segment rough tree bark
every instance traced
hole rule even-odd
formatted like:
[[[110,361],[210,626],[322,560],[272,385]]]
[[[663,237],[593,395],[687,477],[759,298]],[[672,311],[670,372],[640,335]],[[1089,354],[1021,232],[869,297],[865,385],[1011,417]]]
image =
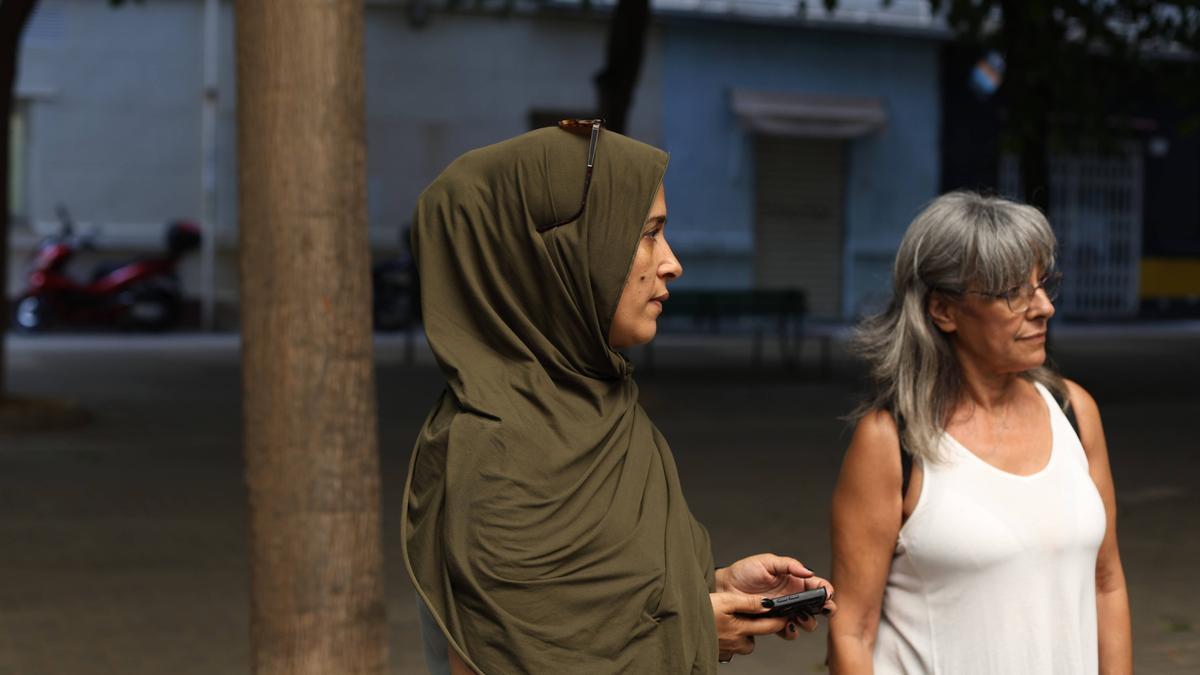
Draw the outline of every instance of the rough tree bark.
[[[245,457],[250,508],[252,672],[264,675],[383,674],[387,660],[378,452],[370,309],[371,297],[366,206],[362,0],[259,0],[236,3],[237,98]]]
[[[628,111],[631,105],[643,58],[645,40],[650,14],[649,0],[619,0],[611,20],[607,46],[606,66],[594,78],[597,91],[600,114],[606,121],[606,127],[619,133],[626,133],[626,123]]]
[[[15,93],[14,89],[20,49],[20,39],[25,26],[36,5],[38,0],[0,0],[0,323],[0,398],[2,402],[7,395],[7,368],[5,335],[9,322],[8,283],[10,199],[9,188],[10,145],[9,124]]]

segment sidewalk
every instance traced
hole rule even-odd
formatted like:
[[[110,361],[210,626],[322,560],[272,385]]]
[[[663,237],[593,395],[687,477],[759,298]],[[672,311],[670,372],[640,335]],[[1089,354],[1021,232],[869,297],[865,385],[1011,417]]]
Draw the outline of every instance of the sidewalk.
[[[62,336],[9,338],[11,389],[15,394],[75,399],[95,414],[95,423],[84,429],[0,437],[0,673],[17,675],[248,674],[248,569],[241,456],[239,344],[236,336],[181,335],[148,337]],[[859,372],[836,344],[832,379],[817,380],[816,350],[808,347],[800,373],[781,373],[769,341],[760,369],[749,368],[750,341],[742,337],[666,336],[656,349],[654,373],[639,377],[644,405],[672,444],[691,507],[711,531],[718,561],[768,549],[795,555],[820,572],[829,572],[828,500],[848,435],[838,417],[854,406]],[[1200,588],[1194,582],[1200,551],[1200,446],[1192,426],[1200,407],[1200,322],[1160,327],[1063,326],[1055,335],[1056,357],[1066,374],[1093,391],[1104,415],[1119,495],[1119,527],[1134,611],[1137,672],[1169,675],[1200,672]],[[424,673],[411,588],[401,562],[398,522],[405,469],[413,438],[442,384],[423,341],[417,343],[415,366],[404,366],[404,337],[386,336],[377,340],[380,434],[384,475],[385,543],[393,673]],[[824,632],[791,643],[761,639],[757,654],[735,659],[722,673],[821,673]]]

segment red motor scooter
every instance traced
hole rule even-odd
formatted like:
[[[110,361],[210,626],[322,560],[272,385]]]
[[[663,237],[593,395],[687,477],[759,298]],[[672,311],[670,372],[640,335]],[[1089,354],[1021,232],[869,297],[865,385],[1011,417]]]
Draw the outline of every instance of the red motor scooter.
[[[15,319],[17,327],[26,331],[41,331],[53,327],[105,325],[138,330],[165,330],[178,321],[182,304],[182,288],[175,270],[181,257],[200,246],[201,228],[187,221],[170,222],[166,229],[166,251],[162,256],[140,258],[120,263],[100,263],[93,271],[88,282],[80,282],[66,273],[67,264],[79,249],[93,248],[90,235],[75,235],[73,223],[65,208],[59,207],[60,233],[42,240],[31,255],[27,286],[15,302]]]

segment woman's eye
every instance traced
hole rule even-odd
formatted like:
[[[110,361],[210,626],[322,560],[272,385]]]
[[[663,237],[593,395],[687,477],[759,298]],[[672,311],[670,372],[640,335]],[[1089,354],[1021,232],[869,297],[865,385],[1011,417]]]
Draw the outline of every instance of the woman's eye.
[[[650,239],[656,239],[660,231],[658,228],[656,228],[649,231],[645,232],[643,236]]]

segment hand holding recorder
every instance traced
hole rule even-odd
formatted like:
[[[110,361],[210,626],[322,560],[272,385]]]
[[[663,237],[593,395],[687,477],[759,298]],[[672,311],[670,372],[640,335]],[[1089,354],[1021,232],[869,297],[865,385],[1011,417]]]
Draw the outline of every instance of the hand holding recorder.
[[[830,615],[837,610],[832,598],[834,589],[828,581],[814,575],[812,571],[795,559],[771,554],[759,554],[738,561],[716,571],[716,592],[710,595],[717,624],[721,661],[727,661],[734,654],[750,654],[754,648],[754,636],[772,633],[789,640],[797,638],[797,627],[811,633],[817,628],[816,614]]]

